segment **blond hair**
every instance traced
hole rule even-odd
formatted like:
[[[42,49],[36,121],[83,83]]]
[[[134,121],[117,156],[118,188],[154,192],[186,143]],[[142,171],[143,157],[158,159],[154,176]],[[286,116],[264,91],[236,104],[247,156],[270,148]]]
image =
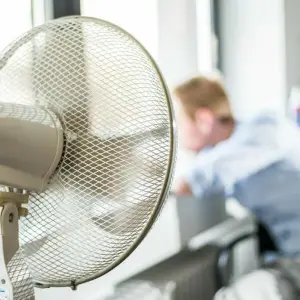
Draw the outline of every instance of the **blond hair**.
[[[220,117],[232,118],[232,114],[227,94],[221,82],[215,79],[210,79],[206,77],[202,76],[197,76],[179,85],[175,88],[174,93],[181,103],[184,110],[190,118],[194,118],[196,110],[199,108],[208,108]]]

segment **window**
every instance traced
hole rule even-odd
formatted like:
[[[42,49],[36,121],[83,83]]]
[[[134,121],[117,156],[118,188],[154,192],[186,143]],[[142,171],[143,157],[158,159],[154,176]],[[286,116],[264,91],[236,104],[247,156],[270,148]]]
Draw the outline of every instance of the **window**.
[[[81,0],[81,14],[85,16],[89,16],[103,19],[111,22],[125,29],[141,42],[155,59],[158,55],[158,27],[157,0],[96,0]]]
[[[216,65],[217,56],[216,45],[217,47],[216,39],[213,33],[212,26],[211,0],[197,0],[196,5],[197,3],[197,37],[198,59],[198,70],[201,72],[209,72],[213,70]]]
[[[23,33],[28,30],[32,27],[31,2],[31,0],[10,0],[8,1],[1,1],[0,6],[0,51],[4,48],[11,42]]]

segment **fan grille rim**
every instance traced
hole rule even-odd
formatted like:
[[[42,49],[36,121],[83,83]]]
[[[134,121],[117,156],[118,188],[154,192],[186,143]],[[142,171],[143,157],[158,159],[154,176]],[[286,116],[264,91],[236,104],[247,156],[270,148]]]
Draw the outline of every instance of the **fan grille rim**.
[[[91,21],[97,23],[105,24],[123,33],[132,39],[140,48],[143,52],[150,60],[154,69],[160,80],[165,96],[169,120],[170,124],[169,128],[170,146],[170,150],[167,165],[166,174],[159,198],[158,199],[146,224],[131,246],[122,255],[106,268],[101,270],[100,272],[92,276],[85,277],[72,281],[61,281],[53,283],[53,282],[34,281],[35,286],[40,288],[57,287],[71,287],[75,289],[78,285],[94,280],[104,275],[122,263],[138,247],[152,227],[162,209],[169,192],[170,184],[171,186],[173,172],[175,165],[175,161],[177,145],[177,140],[175,116],[171,99],[168,88],[161,72],[156,62],[144,46],[133,36],[125,30],[117,25],[105,20],[84,16],[69,16],[58,19],[58,20],[79,18],[84,21]],[[7,51],[11,51],[14,42],[2,51],[3,57]],[[33,32],[30,29],[19,38],[26,37],[28,32]],[[42,27],[44,24],[35,28],[35,33],[39,33],[38,28]],[[47,22],[50,23],[57,22],[57,20]],[[0,69],[2,69],[1,65]]]

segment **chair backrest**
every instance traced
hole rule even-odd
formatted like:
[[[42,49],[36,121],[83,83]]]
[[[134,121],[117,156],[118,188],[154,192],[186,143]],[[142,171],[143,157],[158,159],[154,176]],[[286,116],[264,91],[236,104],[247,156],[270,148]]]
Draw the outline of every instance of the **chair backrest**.
[[[259,222],[258,221],[257,228],[258,234],[258,238],[259,252],[261,255],[267,252],[278,252],[279,250],[274,240],[269,231],[265,225]]]
[[[228,218],[226,211],[226,200],[223,193],[210,196],[209,198],[204,198],[200,200],[188,195],[184,196],[177,197],[176,202],[180,236],[181,242],[183,246],[187,244],[193,237],[218,224],[220,224]]]

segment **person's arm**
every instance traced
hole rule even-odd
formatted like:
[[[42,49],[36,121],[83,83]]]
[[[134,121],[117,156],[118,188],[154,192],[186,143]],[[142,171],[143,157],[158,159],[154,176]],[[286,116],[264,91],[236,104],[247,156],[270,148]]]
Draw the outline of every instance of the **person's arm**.
[[[190,186],[185,179],[181,178],[177,183],[174,189],[174,193],[179,196],[187,195],[191,195],[192,193],[192,191]]]
[[[224,187],[220,181],[217,174],[214,169],[214,159],[213,161],[214,153],[201,153],[195,160],[194,165],[188,170],[184,176],[177,181],[175,185],[173,190],[176,195],[180,196],[193,194],[197,198],[201,198],[204,194],[207,195],[224,193]]]
[[[218,194],[222,193],[227,195],[233,192],[234,186],[237,182],[255,174],[269,165],[279,160],[282,154],[278,149],[274,148],[275,139],[276,135],[275,128],[267,123],[263,124],[248,126],[239,130],[238,134],[229,140],[223,142],[208,151],[199,154],[192,167],[178,184],[177,191],[177,195],[192,193],[195,197],[200,198],[204,195]]]

